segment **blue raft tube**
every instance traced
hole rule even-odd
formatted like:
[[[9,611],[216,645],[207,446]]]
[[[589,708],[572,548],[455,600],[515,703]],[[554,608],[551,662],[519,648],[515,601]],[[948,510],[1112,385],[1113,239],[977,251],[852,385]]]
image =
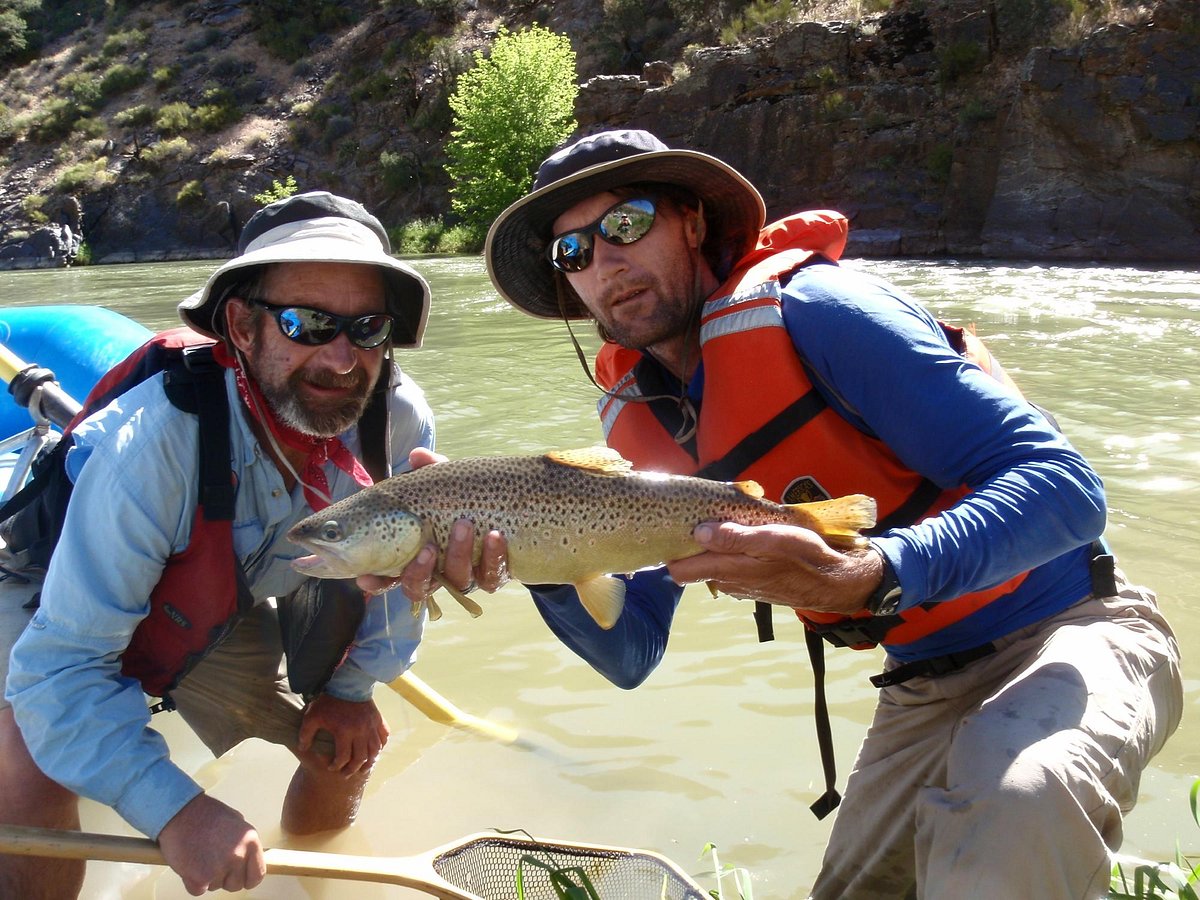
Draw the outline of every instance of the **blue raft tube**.
[[[54,438],[51,426],[68,420],[99,379],[152,335],[149,330],[125,316],[102,307],[61,305],[0,309],[0,375],[8,386],[9,401],[0,400],[0,498],[6,499],[21,486],[38,451]]]

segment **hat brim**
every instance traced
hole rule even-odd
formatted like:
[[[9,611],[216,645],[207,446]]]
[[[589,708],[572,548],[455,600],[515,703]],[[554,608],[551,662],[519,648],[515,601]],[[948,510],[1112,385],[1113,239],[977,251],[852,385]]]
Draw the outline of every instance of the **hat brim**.
[[[237,282],[244,269],[270,264],[296,262],[319,262],[371,265],[380,269],[387,282],[387,311],[395,320],[391,345],[398,348],[415,348],[421,345],[430,307],[430,288],[425,279],[406,263],[389,255],[382,250],[336,236],[336,231],[332,234],[300,234],[293,239],[278,241],[257,249],[252,249],[226,262],[211,275],[203,288],[180,303],[177,311],[186,325],[219,341],[222,337],[214,322],[214,316],[229,287]]]
[[[703,203],[708,233],[706,244],[720,248],[733,262],[753,249],[765,220],[765,205],[759,193],[744,176],[717,158],[696,151],[666,150],[645,153],[588,167],[526,195],[499,215],[488,232],[484,253],[488,273],[498,292],[512,305],[538,318],[562,318],[552,267],[545,255],[554,220],[570,207],[600,192],[643,181],[681,186],[698,196]],[[569,319],[587,318],[589,313],[570,297],[565,314]]]

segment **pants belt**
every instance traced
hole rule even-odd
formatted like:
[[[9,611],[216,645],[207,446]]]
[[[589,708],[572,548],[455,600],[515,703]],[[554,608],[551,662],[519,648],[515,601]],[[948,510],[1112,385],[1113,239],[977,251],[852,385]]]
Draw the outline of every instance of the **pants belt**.
[[[941,656],[918,660],[900,665],[890,670],[870,677],[870,681],[877,689],[901,684],[915,677],[937,677],[957,671],[971,663],[996,651],[995,645],[990,642],[977,647]]]

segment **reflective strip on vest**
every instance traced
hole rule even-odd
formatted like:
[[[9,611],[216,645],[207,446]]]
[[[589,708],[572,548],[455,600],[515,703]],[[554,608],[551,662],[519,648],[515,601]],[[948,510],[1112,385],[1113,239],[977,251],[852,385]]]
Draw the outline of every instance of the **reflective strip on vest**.
[[[629,398],[641,398],[643,393],[636,380],[634,373],[631,371],[619,380],[611,390],[613,396],[606,395],[597,402],[597,408],[604,434],[606,438]]]

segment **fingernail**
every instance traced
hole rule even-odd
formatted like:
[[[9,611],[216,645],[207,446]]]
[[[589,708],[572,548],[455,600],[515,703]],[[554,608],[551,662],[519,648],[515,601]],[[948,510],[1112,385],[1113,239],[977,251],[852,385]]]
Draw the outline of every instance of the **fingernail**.
[[[472,527],[468,522],[460,520],[454,523],[452,530],[452,537],[459,540],[464,539],[468,536]]]
[[[713,533],[713,528],[709,525],[698,525],[693,533],[694,539],[700,543],[706,543],[712,539]]]
[[[417,557],[417,562],[422,565],[426,565],[432,563],[435,557],[434,551],[429,547],[427,546],[422,548]]]

